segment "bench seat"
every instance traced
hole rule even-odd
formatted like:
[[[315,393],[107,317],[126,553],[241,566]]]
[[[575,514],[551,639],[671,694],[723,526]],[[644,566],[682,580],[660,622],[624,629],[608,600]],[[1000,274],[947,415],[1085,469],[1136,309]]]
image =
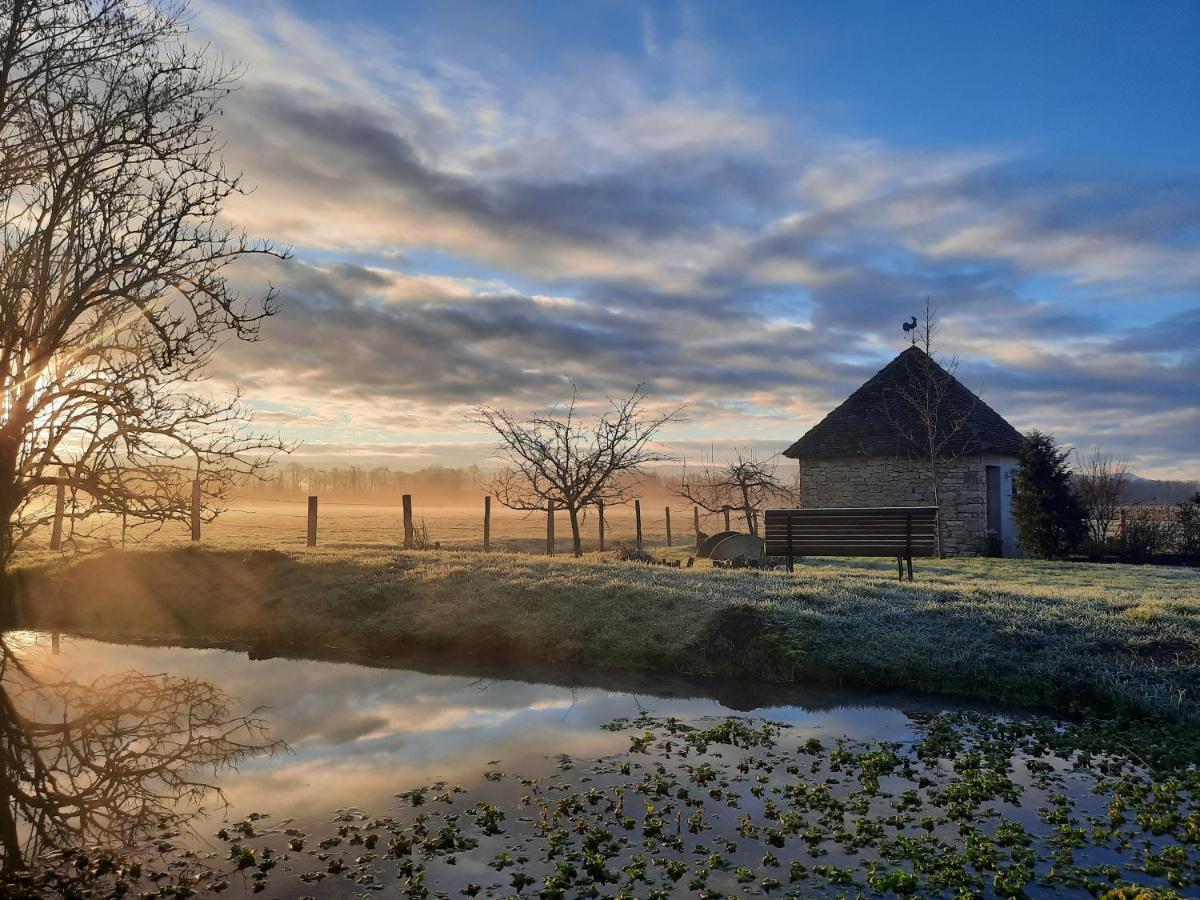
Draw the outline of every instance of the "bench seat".
[[[905,575],[903,563],[907,561],[908,580],[912,580],[912,558],[917,557],[935,557],[937,553],[937,506],[912,507],[823,508],[766,510],[764,519],[767,556],[786,557],[789,572],[796,556],[896,557],[901,580]]]

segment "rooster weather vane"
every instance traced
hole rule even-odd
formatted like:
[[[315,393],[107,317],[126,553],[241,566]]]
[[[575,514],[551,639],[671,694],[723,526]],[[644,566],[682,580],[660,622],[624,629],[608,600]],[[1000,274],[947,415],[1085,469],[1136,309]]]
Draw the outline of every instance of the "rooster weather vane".
[[[902,323],[902,327],[905,333],[910,335],[911,344],[915,346],[917,336],[916,332],[918,321],[915,315],[911,317],[911,321]]]

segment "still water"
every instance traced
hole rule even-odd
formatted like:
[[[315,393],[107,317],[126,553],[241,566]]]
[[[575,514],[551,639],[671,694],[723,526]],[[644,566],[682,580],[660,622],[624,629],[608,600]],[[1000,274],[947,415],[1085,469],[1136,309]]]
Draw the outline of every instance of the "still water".
[[[599,673],[530,673],[526,681],[399,668],[382,661],[319,661],[215,649],[120,645],[17,631],[6,635],[6,695],[47,723],[71,719],[108,692],[138,696],[80,744],[124,762],[105,771],[71,770],[69,783],[96,792],[99,814],[64,814],[62,828],[37,834],[17,823],[25,861],[73,842],[71,828],[96,818],[79,844],[101,844],[106,820],[148,872],[164,873],[158,884],[275,897],[387,895],[426,896],[685,896],[1011,893],[1086,895],[1090,881],[1162,884],[1194,877],[1195,858],[1162,855],[1186,830],[1196,797],[1185,790],[1176,799],[1177,821],[1139,847],[1140,829],[1113,824],[1112,797],[1122,789],[1094,767],[994,724],[1013,721],[964,711],[950,728],[944,701]],[[113,791],[96,783],[125,770],[141,782],[118,798],[144,812],[156,803],[190,820],[147,825],[114,814]],[[181,752],[201,732],[208,743]],[[6,865],[19,849],[6,839]],[[29,757],[62,748],[29,748]],[[173,762],[186,774],[164,774]],[[1148,783],[1131,770],[1134,787]]]

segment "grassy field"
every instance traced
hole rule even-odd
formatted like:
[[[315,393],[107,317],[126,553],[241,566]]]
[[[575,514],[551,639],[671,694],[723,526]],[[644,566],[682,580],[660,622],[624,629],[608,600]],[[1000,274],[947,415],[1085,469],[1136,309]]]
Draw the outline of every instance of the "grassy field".
[[[279,560],[247,560],[246,549],[178,548],[108,553],[31,567],[25,571],[21,621],[25,626],[110,636],[356,648],[392,654],[435,653],[508,664],[574,664],[922,690],[1066,710],[1076,708],[1196,719],[1200,710],[1200,572],[1185,569],[1042,563],[1012,560],[918,561],[916,583],[899,584],[890,561],[829,560],[799,567],[796,573],[674,569],[624,563],[596,554],[579,559],[453,551],[405,553],[377,545],[343,545],[293,550]]]
[[[307,502],[234,497],[216,521],[203,527],[203,544],[213,548],[237,548],[249,545],[283,549],[304,548],[306,539]],[[403,538],[402,508],[397,505],[320,501],[317,536],[320,544],[398,544]],[[483,500],[474,506],[422,503],[419,497],[414,501],[414,519],[418,527],[424,525],[430,540],[447,549],[481,549],[483,537]],[[518,552],[545,552],[546,514],[516,512],[493,503],[491,537],[493,550]],[[606,544],[609,548],[635,541],[636,528],[633,504],[606,509]],[[666,547],[665,513],[662,502],[645,501],[643,505],[643,536],[647,545]],[[190,541],[190,529],[186,523],[172,523],[144,539],[132,531],[130,546],[183,545]],[[691,507],[680,504],[671,508],[674,544],[695,545]],[[580,522],[585,550],[598,548],[598,522],[594,510]],[[571,552],[571,534],[566,514],[556,514],[556,548],[559,553]],[[120,542],[120,528],[114,521],[81,546]],[[49,543],[49,532],[34,536],[25,554],[26,559],[47,557],[42,551]],[[705,515],[701,518],[701,529],[710,533],[724,529],[722,515]]]

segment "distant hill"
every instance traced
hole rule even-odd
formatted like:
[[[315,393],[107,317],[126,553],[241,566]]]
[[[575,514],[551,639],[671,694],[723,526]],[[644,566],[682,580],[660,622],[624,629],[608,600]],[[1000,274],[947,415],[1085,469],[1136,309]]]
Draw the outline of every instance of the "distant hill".
[[[1186,500],[1200,490],[1200,481],[1170,480],[1159,480],[1142,478],[1132,474],[1125,490],[1124,500],[1128,503],[1176,504]]]

